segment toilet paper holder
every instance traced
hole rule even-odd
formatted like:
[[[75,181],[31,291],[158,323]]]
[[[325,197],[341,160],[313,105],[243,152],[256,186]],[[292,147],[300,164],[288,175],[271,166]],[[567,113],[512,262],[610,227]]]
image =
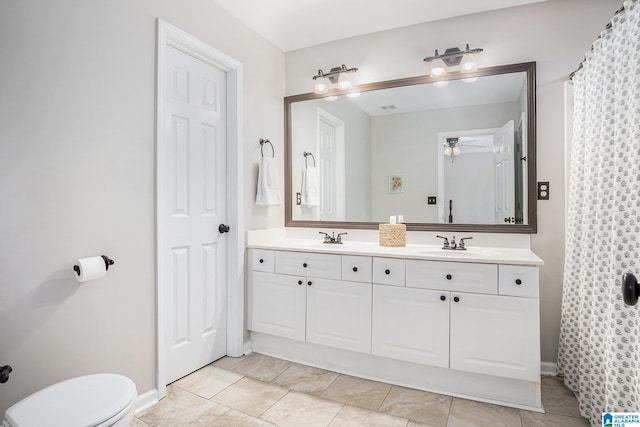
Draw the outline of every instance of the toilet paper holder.
[[[113,260],[109,258],[105,255],[101,255],[105,263],[105,267],[108,272],[108,270],[110,265],[112,265],[115,263],[114,260]],[[79,277],[80,273],[80,268],[78,265],[74,265],[73,269]]]

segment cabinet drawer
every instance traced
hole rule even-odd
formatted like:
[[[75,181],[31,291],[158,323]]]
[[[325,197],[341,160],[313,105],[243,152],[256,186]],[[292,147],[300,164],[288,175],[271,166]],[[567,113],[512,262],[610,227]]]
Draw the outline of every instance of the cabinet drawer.
[[[275,264],[274,260],[275,256],[273,251],[257,249],[252,249],[249,256],[250,258],[250,269],[254,271],[259,271],[273,273]]]
[[[372,279],[372,258],[364,256],[342,256],[342,280],[349,281],[371,283]]]
[[[497,265],[455,262],[420,261],[414,260],[408,260],[406,267],[406,283],[408,287],[479,293],[484,294],[497,294],[498,282],[497,269]]]
[[[291,252],[277,251],[275,257],[275,269],[276,273],[312,277],[332,279],[340,279],[341,275],[341,255],[311,253]]]
[[[395,286],[404,286],[405,282],[405,259],[379,258],[373,258],[373,283],[392,285]]]
[[[503,265],[499,265],[499,294],[504,295],[516,296],[534,298],[538,298],[539,294],[539,284],[538,267],[532,267]]]

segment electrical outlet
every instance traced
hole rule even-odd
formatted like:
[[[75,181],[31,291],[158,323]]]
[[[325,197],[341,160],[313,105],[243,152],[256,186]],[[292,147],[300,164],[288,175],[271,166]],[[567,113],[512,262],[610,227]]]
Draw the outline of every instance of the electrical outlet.
[[[301,205],[301,194],[302,193],[298,192],[296,194],[296,205]]]
[[[427,201],[428,205],[433,205],[437,204],[437,200],[436,196],[428,196]]]
[[[538,200],[549,200],[549,182],[539,182],[537,183],[538,189],[537,187],[538,193],[538,197],[537,195]]]

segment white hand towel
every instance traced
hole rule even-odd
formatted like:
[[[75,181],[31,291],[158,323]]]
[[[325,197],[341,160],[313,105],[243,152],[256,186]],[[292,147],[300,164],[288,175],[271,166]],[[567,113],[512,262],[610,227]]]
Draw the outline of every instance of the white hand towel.
[[[280,193],[278,176],[277,163],[275,158],[269,157],[263,157],[259,166],[257,189],[256,200],[256,204],[261,205],[282,205],[282,199]]]
[[[302,183],[302,204],[306,206],[318,206],[320,201],[319,197],[318,176],[316,168],[314,166],[310,166],[303,172]]]

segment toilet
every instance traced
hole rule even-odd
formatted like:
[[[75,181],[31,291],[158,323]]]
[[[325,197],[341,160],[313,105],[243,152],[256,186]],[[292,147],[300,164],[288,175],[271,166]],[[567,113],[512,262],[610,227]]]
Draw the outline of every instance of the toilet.
[[[39,427],[46,426],[87,427],[128,426],[133,417],[137,391],[135,385],[132,380],[124,376],[115,374],[95,374],[74,378],[52,385],[25,398],[6,410],[3,422],[3,427]]]

